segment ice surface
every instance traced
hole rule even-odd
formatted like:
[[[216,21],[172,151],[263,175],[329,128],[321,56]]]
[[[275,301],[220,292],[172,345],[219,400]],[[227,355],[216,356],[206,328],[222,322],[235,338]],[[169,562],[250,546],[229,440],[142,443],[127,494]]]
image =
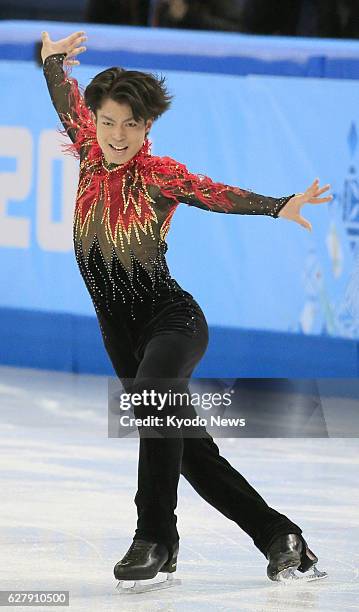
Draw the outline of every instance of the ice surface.
[[[177,513],[180,536],[180,551],[176,576],[182,580],[182,585],[167,590],[135,595],[121,595],[116,592],[112,571],[115,563],[123,556],[132,540],[136,519],[135,496],[138,440],[134,439],[107,439],[107,381],[106,377],[84,376],[0,367],[0,489],[1,493],[0,520],[1,590],[70,590],[70,611],[174,611],[300,611],[307,610],[328,612],[359,610],[358,546],[359,542],[359,439],[221,439],[217,441],[223,455],[253,484],[272,506],[285,513],[302,526],[306,539],[319,557],[318,567],[329,572],[329,579],[314,583],[289,586],[272,583],[266,578],[266,561],[245,533],[197,496],[185,480],[181,478]]]

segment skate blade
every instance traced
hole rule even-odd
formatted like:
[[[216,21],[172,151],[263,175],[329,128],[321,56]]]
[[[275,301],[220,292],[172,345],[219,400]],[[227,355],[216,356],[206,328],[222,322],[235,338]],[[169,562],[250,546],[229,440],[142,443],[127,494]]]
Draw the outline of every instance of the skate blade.
[[[300,582],[311,582],[322,579],[327,578],[328,576],[327,572],[323,572],[317,569],[316,566],[313,566],[312,570],[302,574],[296,572],[295,568],[289,568],[284,570],[278,574],[277,580],[283,584],[292,584]]]
[[[176,586],[181,584],[181,579],[174,579],[172,575],[168,573],[165,580],[159,580],[159,576],[154,577],[156,578],[146,580],[124,581],[119,581],[116,587],[119,593],[124,594],[136,594],[145,592],[165,589]]]

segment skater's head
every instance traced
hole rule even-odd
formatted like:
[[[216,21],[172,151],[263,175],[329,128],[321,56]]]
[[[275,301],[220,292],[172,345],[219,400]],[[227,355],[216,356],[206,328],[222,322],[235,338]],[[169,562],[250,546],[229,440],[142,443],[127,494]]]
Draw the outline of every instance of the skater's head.
[[[172,97],[166,89],[164,77],[158,78],[152,74],[135,71],[128,71],[124,69],[113,67],[101,72],[95,76],[85,90],[85,103],[92,112],[96,123],[97,139],[105,158],[108,163],[122,164],[127,162],[138,152],[150,130],[153,123],[159,117],[169,108]]]

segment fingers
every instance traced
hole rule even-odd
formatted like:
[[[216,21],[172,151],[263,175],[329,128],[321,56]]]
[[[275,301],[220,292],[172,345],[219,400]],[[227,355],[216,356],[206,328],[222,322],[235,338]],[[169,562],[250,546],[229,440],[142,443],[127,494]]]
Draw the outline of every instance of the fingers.
[[[319,203],[328,202],[332,200],[333,196],[331,195],[324,198],[318,198],[318,196],[323,194],[331,188],[331,185],[329,184],[324,185],[323,187],[319,189],[319,179],[315,179],[311,186],[307,189],[305,194],[307,202],[314,203],[314,204]]]
[[[312,226],[307,220],[300,216],[298,219],[298,223],[302,226],[309,231],[312,231]]]
[[[333,200],[333,196],[331,195],[324,198],[318,198],[316,197],[308,200],[309,203],[314,204],[318,204],[328,202]]]
[[[68,42],[70,43],[70,49],[67,53],[67,56],[70,57],[77,55],[86,51],[86,47],[80,44],[87,40],[87,37],[83,31],[80,31],[75,33],[68,38]]]
[[[333,199],[333,195],[329,195],[323,198],[317,196],[321,195],[327,191],[331,188],[331,184],[327,184],[322,187],[322,188],[318,189],[318,186],[315,188],[313,194],[312,192],[312,197],[308,197],[308,202],[314,204],[318,204],[322,203],[329,202]],[[319,179],[316,179],[313,184],[313,185],[319,185]]]
[[[80,47],[79,47],[71,49],[67,54],[68,57],[72,57],[79,54],[84,52],[85,50],[86,52],[86,47],[84,46]]]
[[[73,60],[69,59],[64,61],[65,64],[71,66],[76,65],[80,65],[80,62],[77,60]]]
[[[68,36],[66,40],[73,46],[76,46],[75,42],[76,43],[77,43],[81,41],[87,40],[86,32],[82,31],[78,31]],[[42,41],[49,41],[50,37],[47,31],[43,31],[41,34]]]
[[[330,184],[326,184],[323,188],[317,190],[317,195],[319,195],[323,193],[329,189],[330,189],[331,185]]]
[[[73,44],[74,44],[77,39],[79,38],[83,38],[84,41],[87,38],[86,35],[85,31],[79,31],[74,33],[68,37],[68,41]]]
[[[318,188],[319,183],[319,179],[317,179],[306,189],[305,194],[306,199],[309,200],[310,197],[313,197],[316,192]]]
[[[313,182],[307,189],[306,191],[309,192],[314,192],[318,189],[319,183],[319,178],[316,178]]]

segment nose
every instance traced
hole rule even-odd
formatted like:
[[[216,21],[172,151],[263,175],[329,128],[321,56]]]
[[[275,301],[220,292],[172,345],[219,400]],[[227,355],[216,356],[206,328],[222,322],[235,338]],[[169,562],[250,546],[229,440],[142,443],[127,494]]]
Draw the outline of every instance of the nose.
[[[113,131],[112,135],[115,142],[120,143],[125,140],[125,131],[123,127],[121,126],[116,126]]]

